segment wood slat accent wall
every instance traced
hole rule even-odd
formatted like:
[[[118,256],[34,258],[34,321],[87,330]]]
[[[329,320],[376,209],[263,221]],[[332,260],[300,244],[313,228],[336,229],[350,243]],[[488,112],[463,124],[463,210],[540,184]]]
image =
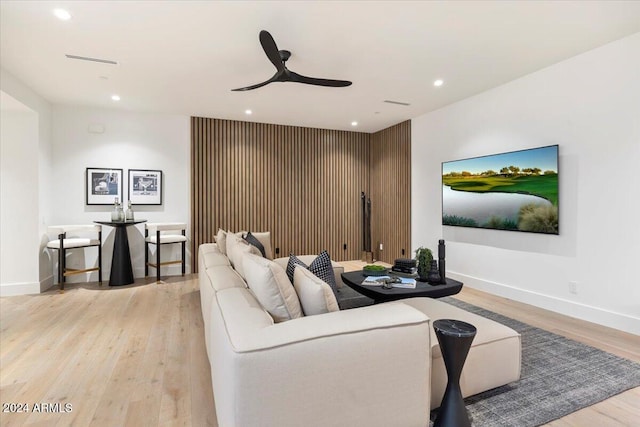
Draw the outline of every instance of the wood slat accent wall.
[[[406,121],[371,135],[370,182],[372,206],[372,248],[375,259],[390,263],[401,257],[412,258],[411,245],[411,121]],[[379,243],[383,243],[383,251],[379,250]]]
[[[230,230],[271,231],[273,249],[279,248],[279,256],[286,256],[290,253],[311,254],[326,249],[334,260],[359,259],[362,247],[360,197],[361,191],[369,192],[370,134],[205,118],[191,117],[192,240],[192,253],[196,254],[200,244],[213,241],[218,228]],[[197,271],[197,256],[193,256],[193,271]]]

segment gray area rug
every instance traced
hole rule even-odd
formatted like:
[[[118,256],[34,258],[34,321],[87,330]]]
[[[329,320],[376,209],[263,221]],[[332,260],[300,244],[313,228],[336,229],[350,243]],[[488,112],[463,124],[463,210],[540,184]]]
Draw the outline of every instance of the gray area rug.
[[[519,427],[538,426],[554,420],[632,388],[640,386],[640,364],[628,360],[561,336],[452,298],[441,298],[442,301],[506,325],[520,333],[522,337],[522,378],[517,382],[493,389],[465,399],[472,423],[475,427],[494,426],[508,426]],[[432,414],[432,421],[437,414],[436,409]]]

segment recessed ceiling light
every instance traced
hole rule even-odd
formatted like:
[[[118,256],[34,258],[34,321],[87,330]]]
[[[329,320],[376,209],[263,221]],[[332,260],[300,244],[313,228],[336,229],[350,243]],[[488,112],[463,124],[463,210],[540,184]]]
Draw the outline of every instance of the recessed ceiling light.
[[[357,126],[358,124],[358,122],[356,121],[352,121],[351,124],[351,126]]]
[[[444,81],[440,79],[438,79],[433,82],[433,84],[434,86],[439,87],[443,85]]]
[[[53,10],[53,13],[58,19],[66,21],[66,20],[70,20],[71,16],[69,12],[63,9],[59,9],[59,8]]]
[[[252,114],[252,110],[248,109],[246,111],[245,109],[245,113],[246,115],[250,115]]]
[[[119,95],[115,95],[115,94],[111,96],[111,99],[114,101],[120,101],[120,99],[121,99]]]

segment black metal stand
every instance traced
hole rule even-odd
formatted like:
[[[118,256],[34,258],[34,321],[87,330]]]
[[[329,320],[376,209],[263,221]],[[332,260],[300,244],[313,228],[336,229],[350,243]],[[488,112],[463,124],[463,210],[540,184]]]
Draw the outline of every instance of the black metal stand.
[[[457,320],[443,319],[436,320],[433,324],[443,357],[448,377],[448,381],[445,393],[433,427],[472,427],[467,413],[459,383],[463,367],[472,342],[476,334],[476,328],[471,324]]]

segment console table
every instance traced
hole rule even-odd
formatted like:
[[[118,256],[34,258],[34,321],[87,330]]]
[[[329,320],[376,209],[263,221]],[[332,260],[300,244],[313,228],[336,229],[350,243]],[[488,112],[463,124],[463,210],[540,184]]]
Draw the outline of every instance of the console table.
[[[114,227],[116,231],[115,236],[112,260],[110,276],[109,282],[109,286],[122,286],[134,283],[134,276],[131,262],[131,258],[126,227],[137,224],[146,222],[146,220],[135,220],[131,221],[94,221],[95,223],[107,226]]]
[[[361,294],[373,299],[376,304],[378,303],[416,297],[422,297],[439,298],[456,294],[460,292],[463,286],[463,283],[450,278],[446,278],[446,284],[432,285],[425,282],[417,282],[415,289],[398,288],[386,289],[381,286],[362,285],[363,280],[369,275],[360,270],[354,272],[342,273],[343,282],[350,287]],[[394,276],[391,272],[388,276]]]

